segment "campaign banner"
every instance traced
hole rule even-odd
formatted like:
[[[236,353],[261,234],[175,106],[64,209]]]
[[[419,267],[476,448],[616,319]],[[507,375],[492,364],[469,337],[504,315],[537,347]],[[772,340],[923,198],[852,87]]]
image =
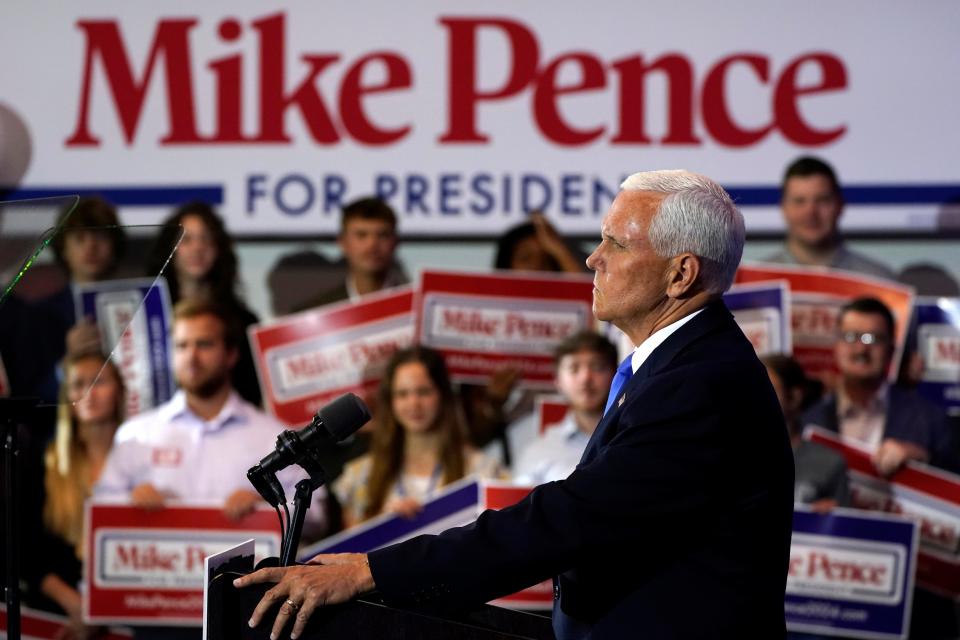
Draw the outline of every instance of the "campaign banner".
[[[840,221],[845,230],[933,232],[951,221],[947,205],[960,194],[959,129],[953,126],[960,87],[936,79],[960,77],[960,61],[953,53],[960,8],[955,2],[928,2],[920,12],[905,4],[856,0],[778,5],[752,0],[732,5],[701,0],[659,7],[653,15],[645,3],[609,3],[592,8],[586,21],[582,1],[556,0],[545,13],[537,3],[424,0],[406,3],[221,0],[178,6],[116,0],[48,5],[27,0],[7,0],[0,59],[21,62],[6,66],[0,94],[0,186],[14,187],[11,198],[98,192],[123,206],[124,221],[157,222],[178,204],[199,198],[219,205],[231,232],[243,236],[336,236],[342,204],[365,195],[378,194],[398,210],[401,233],[438,238],[497,235],[540,208],[563,234],[593,235],[625,175],[655,166],[695,168],[730,188],[752,232],[782,233],[778,188],[785,165],[800,155],[822,155],[837,165],[847,207]]]
[[[534,415],[537,435],[541,436],[550,428],[554,427],[564,419],[569,409],[569,405],[563,396],[555,394],[538,394],[534,399]]]
[[[171,338],[172,314],[170,298],[165,279],[134,279],[112,280],[74,285],[74,298],[77,320],[87,318],[96,323],[105,349],[111,349],[110,356],[122,375],[126,394],[126,416],[130,417],[166,402],[175,392],[175,383],[171,363]]]
[[[552,389],[555,375],[552,350],[565,338],[579,331],[593,328],[592,302],[593,290],[592,276],[544,273],[522,273],[510,272],[478,273],[428,270],[421,272],[417,304],[417,337],[420,343],[442,351],[452,378],[460,382],[484,383],[495,370],[508,367],[520,371],[520,383],[526,387]]]
[[[887,480],[876,472],[869,453],[841,440],[837,434],[815,427],[806,427],[803,438],[831,447],[845,456],[849,470],[851,505],[857,508],[896,514],[916,520],[919,524],[920,545],[917,566],[917,584],[935,593],[960,601],[960,476],[916,462],[911,462]]]
[[[503,483],[468,477],[442,488],[435,497],[425,503],[422,510],[413,518],[408,519],[394,514],[382,514],[358,525],[300,550],[298,556],[299,562],[306,562],[320,553],[365,553],[424,534],[438,534],[447,529],[472,523],[485,509],[499,509],[516,503],[532,491],[531,487],[517,487]],[[550,580],[522,591],[490,602],[499,606],[523,609],[551,609],[553,600],[552,587]]]
[[[905,639],[909,631],[914,577],[916,566],[918,528],[916,522],[899,517],[838,509],[826,514],[815,513],[799,506],[794,510],[793,527],[785,601],[786,626],[791,631],[872,639]]]
[[[754,347],[758,355],[779,354],[790,354],[792,350],[792,341],[790,317],[790,293],[789,284],[783,280],[772,282],[759,282],[751,284],[733,285],[723,296],[724,303],[733,314],[735,320]]]
[[[205,558],[253,537],[256,541],[257,558],[279,555],[281,543],[276,512],[269,509],[259,509],[239,521],[230,520],[222,513],[222,505],[206,506],[169,505],[155,512],[127,505],[90,502],[87,506],[85,527],[87,544],[87,560],[84,567],[85,577],[84,620],[93,623],[180,626],[198,626],[202,625]]]
[[[387,363],[395,352],[410,345],[414,337],[413,290],[405,285],[366,296],[355,302],[342,302],[283,317],[273,321],[251,326],[248,331],[267,410],[286,425],[307,425],[321,407],[342,394],[352,392],[364,398],[374,393]]]
[[[818,377],[835,371],[834,346],[837,339],[837,322],[840,310],[846,304],[858,297],[875,297],[890,309],[895,319],[895,354],[889,373],[891,381],[896,378],[909,326],[913,302],[913,289],[888,280],[833,269],[757,263],[745,263],[738,269],[735,281],[738,285],[779,279],[789,282],[793,354],[809,376]]]
[[[917,389],[920,394],[935,403],[944,407],[950,416],[960,416],[960,298],[935,298],[921,297],[916,300],[914,306],[914,327],[916,334],[916,348],[923,361],[923,374]]]
[[[21,632],[20,639],[25,640],[59,640],[64,637],[69,627],[69,619],[65,616],[21,606],[20,610],[21,624]],[[97,640],[129,640],[133,638],[132,631],[120,628],[110,628],[103,633],[96,635]],[[0,603],[0,640],[6,640],[8,636],[8,623],[7,608],[5,604]]]

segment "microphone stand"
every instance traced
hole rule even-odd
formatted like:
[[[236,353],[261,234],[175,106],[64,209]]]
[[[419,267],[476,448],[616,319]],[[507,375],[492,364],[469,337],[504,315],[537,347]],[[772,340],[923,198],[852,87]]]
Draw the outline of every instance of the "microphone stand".
[[[3,458],[5,474],[4,483],[5,560],[6,568],[4,596],[7,614],[7,637],[13,640],[21,640],[21,620],[19,587],[21,550],[20,545],[20,521],[16,516],[21,515],[19,500],[19,466],[21,454],[18,432],[21,424],[33,425],[39,412],[39,400],[32,398],[0,398],[0,436],[3,442],[4,454]]]
[[[296,561],[295,555],[299,544],[306,511],[311,503],[313,491],[325,484],[326,480],[326,474],[322,468],[320,460],[313,450],[307,450],[298,463],[309,475],[309,479],[303,479],[297,483],[294,500],[294,511],[291,522],[289,523],[283,543],[280,564],[282,566],[292,566]]]

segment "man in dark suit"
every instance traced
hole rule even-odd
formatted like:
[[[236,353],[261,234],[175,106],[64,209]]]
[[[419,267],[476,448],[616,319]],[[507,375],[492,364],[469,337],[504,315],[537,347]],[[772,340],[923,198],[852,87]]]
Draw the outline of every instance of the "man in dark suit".
[[[957,470],[956,452],[944,410],[925,399],[913,390],[888,383],[888,374],[893,356],[895,328],[893,315],[882,301],[872,298],[858,298],[843,307],[838,317],[838,332],[834,350],[836,364],[840,374],[837,390],[809,409],[802,418],[803,424],[818,426],[838,433],[844,438],[872,451],[874,464],[882,475],[891,475],[912,459],[951,470]]]
[[[263,570],[236,582],[240,585],[279,580],[255,609],[251,623],[258,624],[271,607],[282,602],[273,626],[277,634],[293,616],[296,636],[318,603],[334,603],[375,588],[388,602],[413,606],[468,608],[555,576],[554,630],[559,638],[776,638],[785,636],[783,608],[793,505],[793,462],[783,417],[763,365],[721,301],[740,260],[744,238],[743,218],[724,190],[710,179],[678,170],[636,174],[627,179],[603,223],[601,243],[586,262],[595,271],[594,314],[624,330],[638,348],[617,370],[606,411],[575,471],[565,480],[541,485],[515,507],[482,514],[474,524],[432,536],[424,536],[370,553],[317,557],[315,566]]]

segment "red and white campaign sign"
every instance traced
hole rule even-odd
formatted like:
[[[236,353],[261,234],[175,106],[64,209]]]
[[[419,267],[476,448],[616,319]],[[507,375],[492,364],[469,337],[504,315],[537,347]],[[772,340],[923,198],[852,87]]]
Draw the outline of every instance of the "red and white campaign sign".
[[[516,609],[539,610],[550,610],[553,606],[554,598],[552,580],[547,580],[521,591],[490,602],[490,604]],[[481,484],[480,512],[486,509],[499,510],[513,505],[521,501],[532,491],[534,487],[526,487],[488,481]]]
[[[236,522],[225,517],[220,506],[167,506],[158,511],[148,511],[128,505],[88,503],[86,516],[87,561],[85,567],[84,619],[93,623],[199,626],[202,622],[205,558],[252,538],[256,539],[258,557],[279,555],[281,544],[276,513],[267,509],[260,509]]]
[[[908,329],[913,302],[913,289],[894,282],[848,272],[823,268],[753,263],[745,263],[738,269],[735,282],[739,284],[775,280],[787,280],[790,289],[791,322],[793,341],[793,354],[808,374],[814,376],[836,370],[833,349],[837,334],[837,322],[840,309],[853,299],[867,296],[877,298],[890,308],[896,322],[896,351],[890,374],[892,378],[896,375]]]
[[[919,463],[910,463],[887,480],[877,473],[868,453],[842,440],[835,433],[809,426],[803,434],[806,439],[831,447],[845,456],[849,469],[852,504],[858,508],[893,513],[917,519],[920,525],[920,549],[917,566],[917,583],[932,591],[960,600],[960,476]]]
[[[21,606],[20,612],[21,620],[21,640],[57,640],[64,637],[69,625],[69,619],[65,616],[50,613]],[[97,640],[130,640],[134,636],[130,630],[120,629],[109,629],[105,633],[96,635]],[[0,604],[0,640],[7,640],[8,621],[7,610],[5,604]]]
[[[416,334],[420,343],[442,351],[451,375],[457,381],[484,382],[497,369],[511,367],[519,370],[521,383],[531,387],[552,388],[555,375],[552,352],[558,343],[574,333],[593,327],[592,302],[592,276],[527,273],[521,275],[509,272],[477,273],[426,270],[421,273]]]
[[[534,400],[534,405],[535,423],[537,427],[537,434],[542,436],[547,430],[555,426],[563,420],[569,410],[569,406],[563,396],[553,394],[545,395],[537,395]]]
[[[249,334],[267,409],[282,422],[296,426],[308,424],[320,407],[348,391],[365,398],[376,388],[385,367],[394,352],[411,344],[414,336],[413,293],[411,287],[399,287],[364,297],[359,302],[343,302],[284,317],[275,321],[250,327]]]

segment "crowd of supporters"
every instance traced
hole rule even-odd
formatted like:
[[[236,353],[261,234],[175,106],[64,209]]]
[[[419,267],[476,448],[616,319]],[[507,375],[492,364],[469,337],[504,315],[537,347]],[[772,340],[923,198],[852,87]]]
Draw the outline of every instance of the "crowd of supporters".
[[[241,518],[261,500],[247,485],[244,471],[269,450],[282,425],[261,410],[262,398],[246,329],[259,321],[239,294],[237,254],[221,217],[206,203],[189,203],[176,210],[164,224],[143,264],[143,274],[163,273],[175,310],[173,321],[174,370],[180,389],[170,401],[136,416],[125,416],[124,385],[94,323],[76,315],[72,287],[113,277],[127,243],[114,208],[102,199],[83,199],[66,220],[52,247],[66,285],[36,300],[9,299],[3,309],[0,351],[13,394],[61,401],[58,418],[28,433],[26,473],[42,478],[40,495],[28,498],[40,507],[24,519],[28,539],[46,549],[28,568],[27,602],[68,614],[74,638],[94,633],[81,622],[79,584],[84,556],[83,505],[91,496],[120,495],[145,508],[156,509],[171,500],[217,499],[229,517]],[[590,331],[570,336],[556,347],[556,387],[569,407],[564,420],[541,435],[532,415],[534,394],[519,384],[519,371],[504,367],[484,385],[452,383],[441,353],[420,345],[398,351],[386,367],[373,405],[374,419],[355,436],[321,451],[330,491],[318,494],[311,536],[315,539],[388,512],[411,517],[443,487],[471,473],[530,485],[561,480],[572,471],[603,413],[618,360],[616,347],[603,335]],[[923,363],[904,368],[900,383],[888,383],[896,330],[891,312],[877,299],[852,300],[839,314],[834,351],[838,374],[827,381],[811,379],[789,355],[767,355],[763,358],[790,429],[796,461],[795,500],[822,512],[852,504],[843,456],[801,438],[810,424],[829,430],[869,451],[880,475],[889,476],[913,460],[951,471],[960,470],[957,430],[942,408],[923,399],[911,388]],[[347,300],[409,282],[395,252],[399,239],[396,216],[385,202],[367,197],[344,207],[338,240],[342,260],[313,262],[293,255],[288,262],[316,272],[324,290],[284,292],[273,308],[281,314]],[[844,203],[839,182],[829,164],[804,157],[787,167],[781,202],[787,233],[783,249],[768,257],[770,262],[825,267],[896,280],[893,270],[846,247],[837,225]],[[507,231],[498,242],[493,269],[586,273],[584,260],[538,212],[528,222]],[[941,630],[956,622],[947,605],[933,601],[913,613]],[[957,295],[945,273],[939,293]],[[171,457],[156,456],[158,446]]]

